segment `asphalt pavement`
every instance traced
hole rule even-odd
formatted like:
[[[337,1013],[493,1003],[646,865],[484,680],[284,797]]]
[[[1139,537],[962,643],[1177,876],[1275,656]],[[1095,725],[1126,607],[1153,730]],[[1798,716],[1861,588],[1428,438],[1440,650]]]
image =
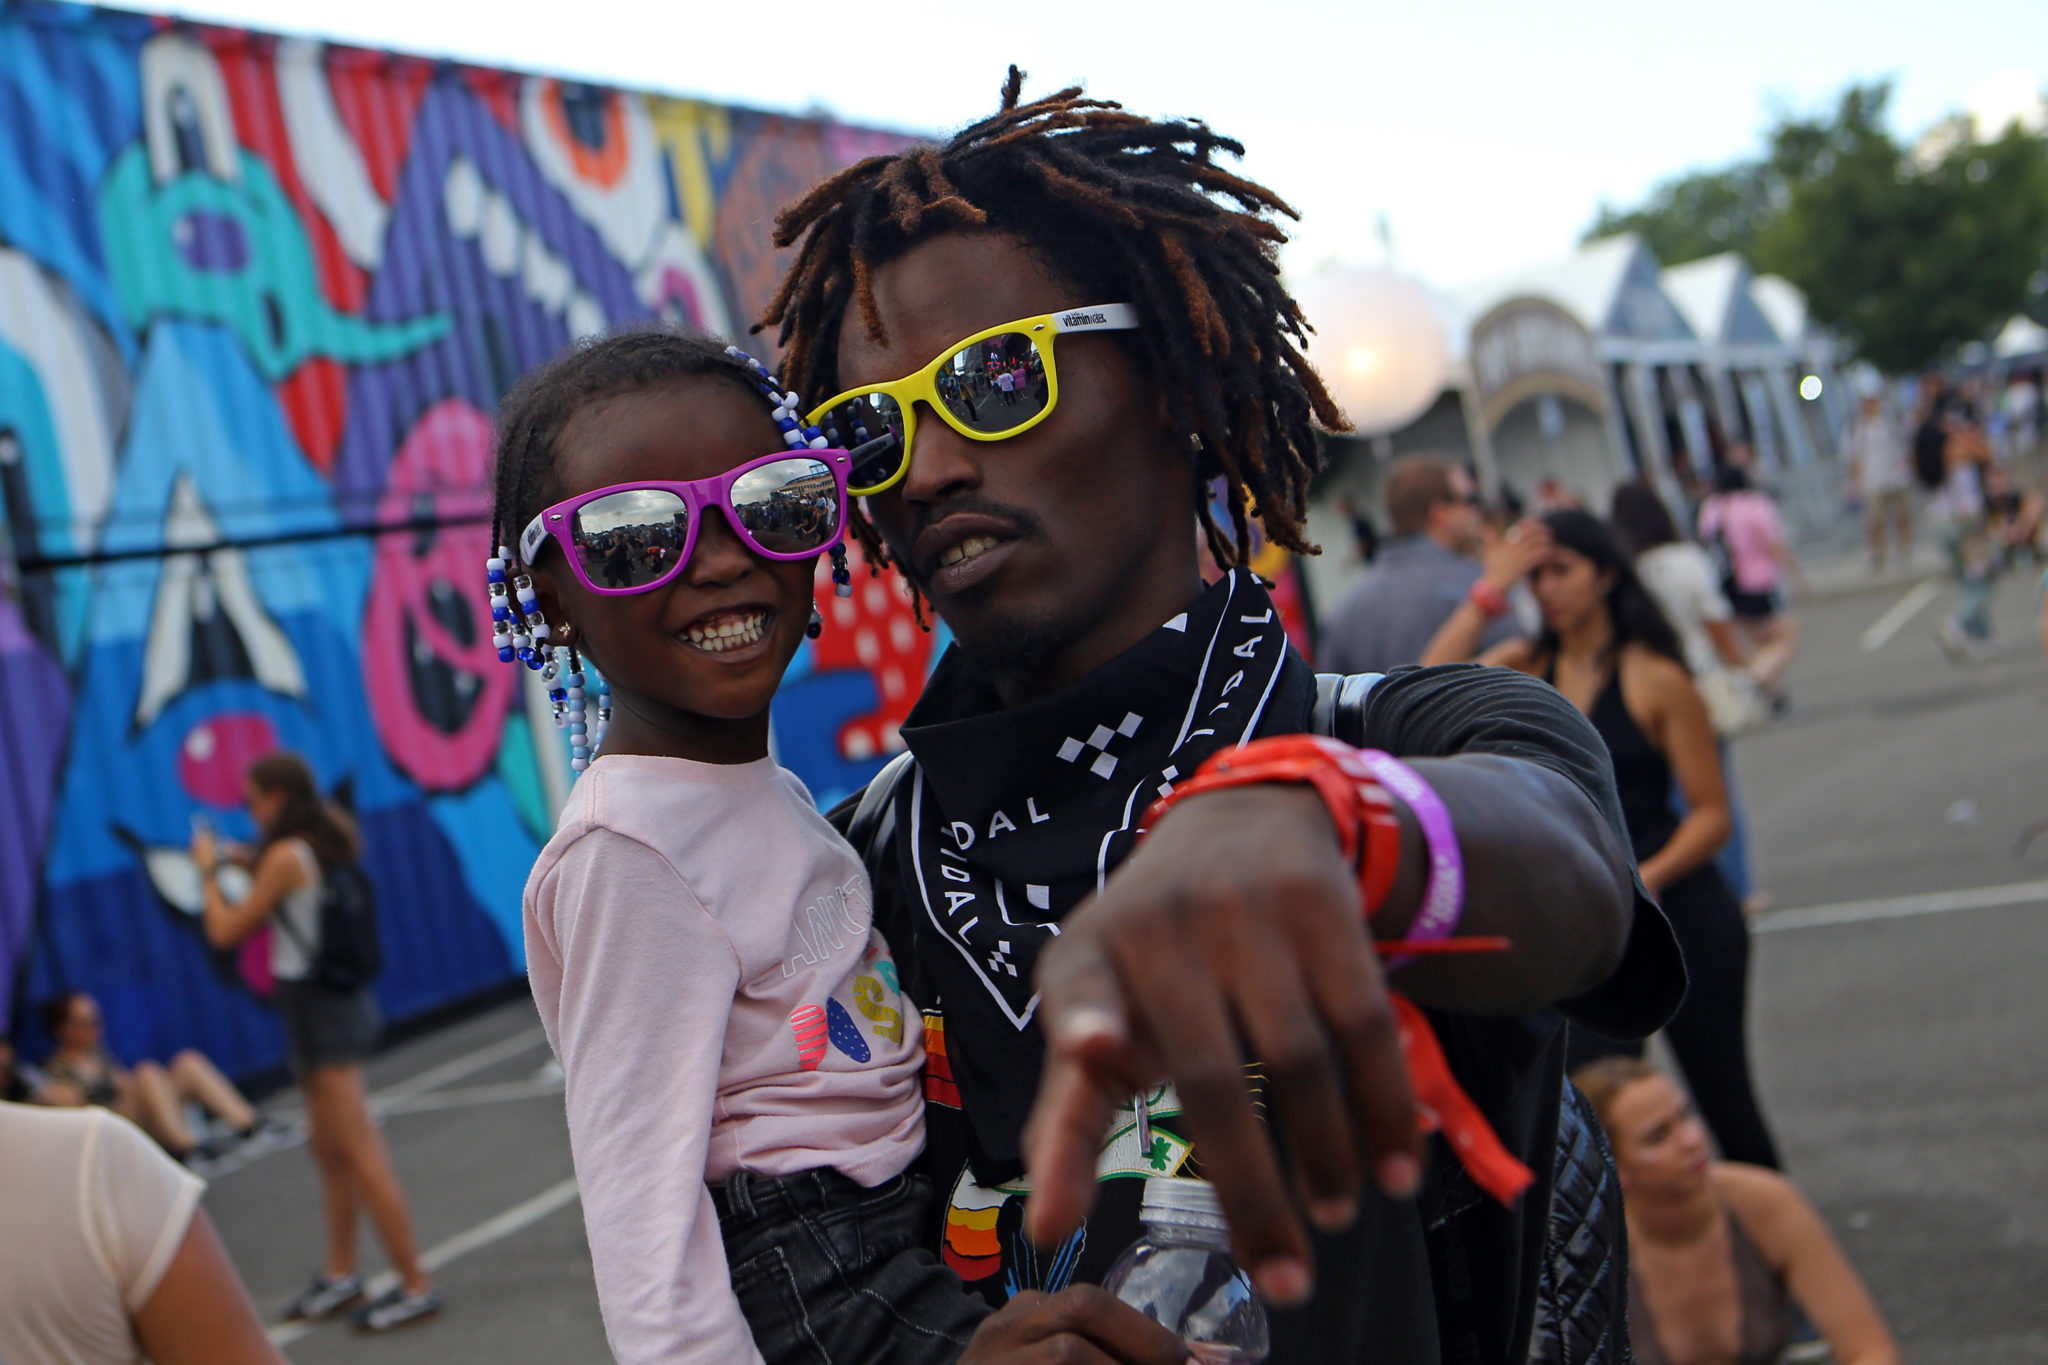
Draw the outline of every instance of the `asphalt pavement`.
[[[1848,581],[1802,610],[1807,643],[1790,676],[1794,704],[1789,715],[1735,744],[1760,881],[1778,908],[1757,923],[1751,1036],[1764,1099],[1793,1173],[1864,1274],[1912,1363],[2007,1365],[2048,1360],[2048,1105],[2042,1041],[2048,1034],[2048,822],[2027,850],[2020,842],[2048,813],[2048,667],[2032,629],[2038,602],[2030,576],[2006,582],[1997,609],[2004,642],[1980,665],[1954,666],[1931,637],[1950,596],[1895,577],[1864,592]],[[438,1320],[376,1339],[337,1325],[279,1333],[292,1361],[428,1365],[605,1361],[556,1073],[528,1003],[505,1004],[390,1050],[368,1069],[376,1104],[448,1308]],[[316,1184],[304,1151],[288,1145],[214,1177],[205,1202],[262,1311],[280,1311],[316,1268],[322,1251]],[[365,1225],[364,1268],[383,1266]],[[291,1120],[289,1092],[265,1107]]]
[[[1761,881],[1780,910],[1757,923],[1752,990],[1752,1047],[1765,1103],[1794,1177],[1820,1208],[1886,1313],[1908,1361],[1928,1365],[2015,1365],[2048,1361],[2048,996],[2041,974],[2048,957],[2048,663],[2035,630],[2038,574],[2015,574],[2000,586],[1995,606],[2001,636],[1982,664],[1953,665],[1932,636],[1953,595],[1894,582],[1877,591],[1839,596],[1804,610],[1805,647],[1789,678],[1795,705],[1787,718],[1736,742],[1736,763]],[[1990,888],[1978,908],[1954,908],[1964,888]]]

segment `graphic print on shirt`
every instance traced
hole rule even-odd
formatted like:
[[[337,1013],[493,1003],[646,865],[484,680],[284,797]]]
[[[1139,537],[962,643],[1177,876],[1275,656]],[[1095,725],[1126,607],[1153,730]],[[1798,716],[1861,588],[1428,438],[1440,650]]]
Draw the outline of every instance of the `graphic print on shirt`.
[[[948,1054],[943,1014],[935,1009],[923,1013],[925,1064],[923,1076],[923,1091],[926,1102],[957,1110],[963,1106]]]
[[[782,975],[786,979],[794,976],[799,966],[815,966],[829,959],[867,931],[872,919],[872,898],[865,874],[857,874],[797,911],[792,920],[791,934],[794,951],[783,963]]]
[[[828,998],[823,1005],[805,1004],[792,1011],[789,1020],[803,1071],[817,1071],[829,1045],[860,1066],[874,1061],[874,1049],[866,1033],[895,1045],[903,1043],[905,1014],[910,1008],[901,996],[896,968],[880,935],[869,933],[854,975],[840,980],[833,992],[851,996],[852,1009],[839,998]],[[791,932],[828,958],[867,931],[865,925],[856,926],[853,910],[867,906],[867,883],[858,876],[847,881],[798,913]],[[793,974],[793,964],[802,960],[800,953],[784,963],[784,976]],[[842,938],[833,923],[835,916],[847,932]],[[865,1028],[854,1012],[867,1021]]]
[[[874,1023],[874,1032],[894,1043],[900,1042],[903,1035],[903,1015],[901,1010],[889,1006],[886,1002],[882,981],[876,976],[860,976],[855,981],[856,1004],[860,1012]]]
[[[825,1054],[828,1030],[827,1014],[823,1007],[806,1003],[791,1012],[790,1023],[797,1045],[801,1070],[816,1071]]]
[[[1055,1294],[1069,1283],[1086,1243],[1087,1223],[1043,1260],[1022,1231],[1022,1207],[1031,1187],[1023,1179],[990,1188],[975,1183],[970,1168],[963,1166],[949,1198],[940,1250],[941,1259],[967,1282],[984,1280],[1007,1268],[1005,1285],[1009,1297],[1026,1288]],[[1116,1112],[1098,1158],[1097,1179],[1171,1177],[1182,1171],[1193,1152],[1190,1144],[1154,1123],[1149,1125],[1150,1144],[1140,1149],[1134,1103],[1127,1102]],[[1154,1122],[1183,1112],[1172,1086],[1163,1084],[1147,1094],[1148,1116]],[[927,1030],[929,1069],[934,1059],[943,1059],[943,1023]],[[941,1050],[930,1049],[934,1031],[940,1038]]]
[[[856,1063],[865,1064],[871,1060],[872,1052],[850,1014],[840,1002],[835,999],[826,1001],[826,1014],[828,1038],[832,1044]]]
[[[1017,719],[1030,744],[998,778],[1005,793],[1001,807],[942,812],[936,785],[958,786],[962,774],[944,772],[942,755],[921,758],[906,786],[913,879],[930,922],[955,950],[1012,1028],[1026,1030],[1038,1004],[1032,977],[1037,955],[1075,905],[1097,890],[1136,840],[1134,826],[1152,800],[1192,773],[1210,753],[1251,736],[1288,658],[1288,641],[1270,601],[1248,576],[1233,570],[1190,692],[1098,702],[1103,713]],[[1190,632],[1190,615],[1186,612],[1163,625],[1154,642]],[[928,781],[927,761],[942,764]]]

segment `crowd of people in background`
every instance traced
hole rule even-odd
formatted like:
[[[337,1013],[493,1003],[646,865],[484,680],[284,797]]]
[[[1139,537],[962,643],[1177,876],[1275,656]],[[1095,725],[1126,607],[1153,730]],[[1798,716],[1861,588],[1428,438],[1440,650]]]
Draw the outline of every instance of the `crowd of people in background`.
[[[2044,510],[2042,457],[2048,450],[2042,371],[2014,372],[1999,386],[1975,376],[1953,382],[1938,373],[1922,377],[1910,408],[1881,390],[1867,394],[1845,436],[1843,455],[1850,498],[1864,506],[1874,571],[1910,559],[1916,503],[1924,504],[1927,519],[1957,588],[1955,608],[1937,626],[1937,640],[1958,664],[1985,659],[1993,639],[1992,604],[1997,582],[2024,563],[2038,571],[2048,559],[2042,540]],[[2043,603],[2043,645],[2048,648],[2048,603]]]
[[[1898,1359],[1881,1317],[1817,1216],[1788,1180],[1751,1076],[1747,1039],[1750,916],[1768,904],[1750,880],[1728,741],[1786,706],[1785,677],[1799,642],[1785,587],[1802,585],[1774,499],[1753,483],[1747,449],[1735,446],[1686,526],[1646,479],[1618,486],[1606,520],[1586,511],[1572,491],[1546,480],[1527,519],[1485,506],[1470,472],[1445,457],[1411,454],[1388,467],[1380,488],[1394,534],[1380,546],[1365,513],[1347,506],[1361,542],[1378,552],[1325,621],[1318,662],[1331,672],[1377,671],[1474,659],[1544,677],[1590,719],[1608,748],[1640,874],[1678,932],[1691,980],[1685,1002],[1663,1033],[1686,1081],[1684,1094],[1643,1059],[1644,1047],[1573,1027],[1570,1062],[1608,1127],[1624,1182],[1631,1244],[1631,1334],[1637,1359],[1654,1362],[1712,1359],[1765,1363],[1830,1349],[1836,1361],[1873,1365]],[[1901,546],[1910,546],[1911,499],[1890,495],[1911,467],[1868,408],[1850,446]]]

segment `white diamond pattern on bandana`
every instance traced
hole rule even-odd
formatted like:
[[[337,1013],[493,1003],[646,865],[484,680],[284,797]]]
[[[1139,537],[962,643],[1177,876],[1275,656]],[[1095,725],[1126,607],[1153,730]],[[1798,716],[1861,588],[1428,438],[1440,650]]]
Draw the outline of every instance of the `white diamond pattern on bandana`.
[[[1144,720],[1134,712],[1127,712],[1118,726],[1113,730],[1104,725],[1097,725],[1085,741],[1070,737],[1066,738],[1057,752],[1058,758],[1070,763],[1080,762],[1091,751],[1096,755],[1088,765],[1089,771],[1106,780],[1113,776],[1119,759],[1109,750],[1119,737],[1127,739],[1134,737]]]
[[[1006,970],[1013,979],[1018,975],[1016,965],[1010,956],[1011,950],[1011,941],[1003,940],[997,943],[997,951],[987,960],[991,971],[998,972]]]

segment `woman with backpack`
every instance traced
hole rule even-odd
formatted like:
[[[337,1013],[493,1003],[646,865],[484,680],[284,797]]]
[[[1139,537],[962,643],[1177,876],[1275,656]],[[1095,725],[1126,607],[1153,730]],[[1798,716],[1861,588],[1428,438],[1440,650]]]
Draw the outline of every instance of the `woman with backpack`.
[[[304,1092],[309,1143],[323,1187],[327,1261],[286,1315],[311,1321],[331,1317],[364,1298],[364,1283],[355,1270],[357,1210],[366,1209],[401,1283],[356,1313],[356,1325],[366,1331],[387,1331],[435,1314],[443,1303],[418,1262],[408,1207],[382,1138],[369,1113],[361,1066],[376,1042],[381,1022],[367,983],[376,966],[374,944],[361,942],[371,921],[356,825],[348,814],[320,797],[311,768],[296,754],[277,752],[255,762],[244,779],[244,802],[260,833],[252,854],[253,882],[241,902],[228,902],[215,875],[224,852],[207,827],[196,830],[190,852],[205,882],[205,935],[216,948],[232,948],[268,922],[273,926],[271,965],[292,1068]]]

